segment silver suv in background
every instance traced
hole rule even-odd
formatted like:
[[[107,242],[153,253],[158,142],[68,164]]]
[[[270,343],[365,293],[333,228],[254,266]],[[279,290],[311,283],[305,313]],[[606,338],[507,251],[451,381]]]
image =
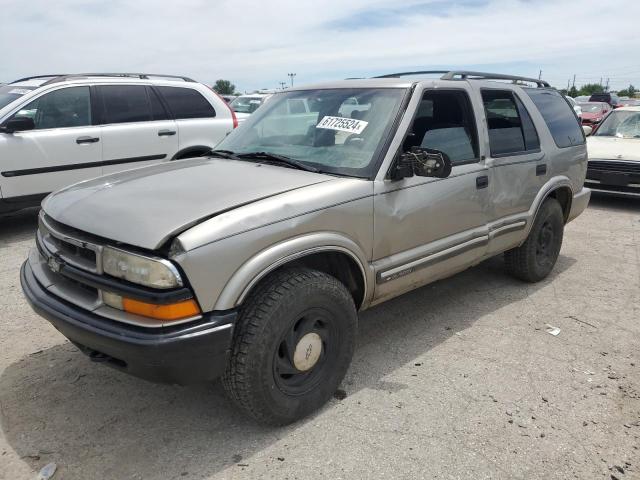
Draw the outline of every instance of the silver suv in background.
[[[473,72],[449,72],[437,79],[421,79],[416,72],[369,79],[356,79],[286,90],[270,99],[205,158],[187,160],[111,175],[61,190],[44,200],[35,247],[21,270],[21,283],[31,305],[86,354],[131,374],[158,381],[181,384],[222,378],[230,399],[258,421],[276,424],[291,423],[325,404],[347,372],[355,346],[358,312],[503,253],[507,272],[528,283],[545,279],[554,267],[562,245],[564,226],[586,209],[591,191],[583,187],[587,166],[586,139],[574,113],[562,95],[541,80]],[[304,113],[289,107],[298,101],[306,105]]]
[[[165,161],[203,155],[214,147],[238,124],[234,114],[222,99],[207,87],[186,77],[144,74],[78,74],[74,75],[49,75],[21,79],[0,88],[0,213],[38,204],[46,194],[79,181],[118,171]]]

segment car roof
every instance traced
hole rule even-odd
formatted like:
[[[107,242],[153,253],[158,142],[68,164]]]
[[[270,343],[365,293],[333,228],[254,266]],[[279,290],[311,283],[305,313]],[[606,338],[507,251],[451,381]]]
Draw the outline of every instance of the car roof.
[[[615,109],[614,112],[621,111],[629,111],[640,112],[640,106],[623,106],[625,107],[620,107]]]
[[[84,74],[42,75],[23,78],[10,83],[10,85],[17,86],[29,86],[33,87],[50,86],[78,83],[130,83],[153,84],[165,84],[196,85],[200,83],[187,77],[161,74],[145,74],[115,73],[111,74],[99,73],[88,73]]]

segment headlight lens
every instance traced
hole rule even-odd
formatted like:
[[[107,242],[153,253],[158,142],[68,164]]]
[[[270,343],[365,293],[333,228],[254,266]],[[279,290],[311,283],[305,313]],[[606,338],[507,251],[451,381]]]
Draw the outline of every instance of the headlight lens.
[[[154,288],[165,289],[179,287],[183,285],[180,275],[173,265],[167,260],[150,258],[109,247],[104,247],[102,255],[102,261],[103,271],[107,274],[137,284]]]

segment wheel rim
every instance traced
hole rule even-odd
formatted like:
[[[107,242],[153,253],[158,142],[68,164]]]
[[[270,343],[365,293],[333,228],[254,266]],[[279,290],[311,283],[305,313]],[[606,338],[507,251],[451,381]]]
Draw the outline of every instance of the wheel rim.
[[[547,220],[542,226],[537,239],[536,246],[536,259],[538,264],[545,267],[553,264],[554,254],[555,233],[551,222]]]
[[[322,379],[326,362],[334,348],[330,317],[326,311],[317,309],[305,311],[292,322],[282,336],[274,352],[273,371],[275,382],[281,391],[289,395],[301,395],[313,389]]]

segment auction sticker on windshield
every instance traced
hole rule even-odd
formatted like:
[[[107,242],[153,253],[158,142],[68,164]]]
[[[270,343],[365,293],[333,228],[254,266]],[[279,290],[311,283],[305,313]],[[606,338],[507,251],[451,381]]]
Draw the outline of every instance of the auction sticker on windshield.
[[[316,128],[328,129],[358,134],[362,133],[368,124],[369,123],[365,121],[348,118],[330,116],[326,116],[317,124]]]

